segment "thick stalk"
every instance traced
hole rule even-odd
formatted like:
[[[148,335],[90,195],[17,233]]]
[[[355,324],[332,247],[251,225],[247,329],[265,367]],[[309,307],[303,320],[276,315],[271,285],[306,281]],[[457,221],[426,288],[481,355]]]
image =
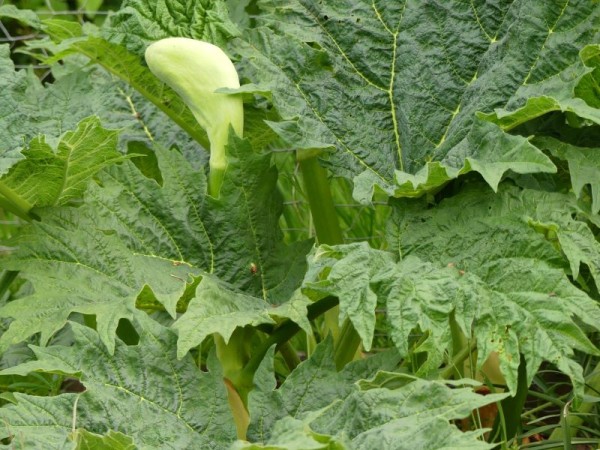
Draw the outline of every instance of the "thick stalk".
[[[466,337],[460,328],[455,318],[455,311],[453,310],[450,317],[450,327],[452,338],[453,351],[453,355],[457,355],[465,348],[469,346],[468,341]],[[464,368],[465,364],[463,363],[455,367],[456,375],[459,379],[464,377]]]
[[[309,157],[307,158],[298,158],[305,188],[310,207],[318,242],[322,244],[334,245],[343,244],[343,237],[334,205],[326,170],[319,163],[317,157]],[[354,357],[361,342],[359,337],[350,321],[346,319],[342,328],[342,334],[340,334],[338,322],[339,308],[335,308],[324,315],[326,327],[338,343],[336,347],[336,367],[340,368]]]
[[[525,358],[521,354],[518,372],[517,391],[514,397],[508,397],[501,401],[499,409],[500,411],[497,417],[490,435],[491,440],[502,435],[505,442],[510,442],[521,432],[522,426],[521,417],[523,409],[528,393],[528,387],[526,369],[526,363]]]
[[[293,371],[301,362],[301,361],[296,351],[292,346],[288,340],[278,346],[280,353],[284,360],[290,371]]]
[[[214,334],[213,337],[218,358],[221,364],[223,372],[223,381],[227,389],[228,398],[228,402],[233,415],[236,426],[238,439],[245,439],[247,429],[249,421],[249,414],[247,408],[247,395],[252,386],[251,382],[253,378],[249,378],[242,373],[244,356],[243,342],[244,343],[243,335],[232,336],[227,345],[220,334]]]
[[[318,242],[322,244],[334,245],[343,244],[343,236],[340,228],[331,193],[326,170],[321,166],[316,157],[304,159],[299,161],[305,188],[311,211]]]
[[[20,271],[15,271],[5,270],[0,277],[0,301],[2,300],[10,287],[12,283],[18,275]]]
[[[472,339],[470,345],[463,347],[454,357],[449,365],[439,374],[442,379],[449,379],[456,374],[456,368],[463,365],[465,361],[469,358],[472,352],[476,350],[477,344],[475,339]]]
[[[343,324],[339,339],[335,348],[334,359],[338,371],[342,369],[345,365],[353,360],[361,343],[360,337],[354,328],[351,322],[347,319]]]
[[[29,202],[22,198],[16,193],[2,182],[0,182],[0,206],[10,211],[19,217],[29,221],[32,218],[29,212],[33,206]]]

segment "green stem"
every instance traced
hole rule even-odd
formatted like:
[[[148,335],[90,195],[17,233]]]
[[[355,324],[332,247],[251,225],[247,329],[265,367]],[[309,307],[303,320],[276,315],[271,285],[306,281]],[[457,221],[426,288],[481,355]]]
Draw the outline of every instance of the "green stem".
[[[289,341],[284,342],[279,345],[279,350],[284,360],[290,371],[293,371],[301,362],[301,361],[296,351],[290,343]]]
[[[286,320],[278,327],[272,333],[262,344],[260,348],[256,350],[242,371],[242,375],[251,379],[258,368],[268,350],[276,343],[279,347],[293,337],[301,329],[296,323],[290,320]],[[309,320],[313,320],[320,315],[338,305],[338,298],[330,296],[322,299],[308,306],[308,311],[307,316]]]
[[[521,354],[518,371],[517,390],[514,397],[508,397],[501,401],[499,408],[500,412],[497,417],[490,435],[492,439],[499,435],[502,430],[503,440],[510,443],[520,432],[522,428],[522,424],[521,417],[524,405],[529,391],[528,387],[526,369],[526,362],[524,356]]]
[[[316,157],[298,158],[305,188],[310,207],[318,242],[322,244],[334,245],[343,244],[344,240],[333,201],[326,170],[319,164],[317,156]],[[325,323],[328,330],[338,343],[336,350],[336,367],[341,368],[340,364],[350,361],[356,353],[361,341],[350,321],[346,319],[343,325],[341,335],[338,326],[339,309],[335,308],[324,315]]]
[[[449,365],[439,374],[442,379],[450,379],[456,372],[456,368],[460,366],[470,357],[471,353],[475,351],[477,346],[476,340],[472,338],[470,345],[463,347],[454,357]]]
[[[0,277],[0,301],[3,299],[11,284],[15,280],[19,273],[19,271],[15,271],[5,270]]]
[[[317,239],[320,244],[336,245],[344,242],[342,233],[340,228],[331,193],[326,170],[319,163],[316,157],[304,159],[299,161],[300,166],[304,183],[305,190],[309,203],[313,219]]]
[[[343,325],[338,342],[337,343],[334,354],[334,360],[338,371],[342,369],[346,364],[353,360],[358,348],[359,348],[361,341],[360,337],[349,320],[346,320]]]
[[[2,182],[0,180],[0,206],[10,211],[16,215],[28,221],[32,218],[29,212],[33,206],[27,201],[20,196]]]
[[[455,310],[453,310],[450,316],[450,327],[452,338],[453,351],[453,355],[459,354],[465,348],[469,347],[468,341],[457,322],[455,316]],[[459,379],[464,377],[464,368],[465,364],[461,363],[460,365],[455,366],[455,374]]]

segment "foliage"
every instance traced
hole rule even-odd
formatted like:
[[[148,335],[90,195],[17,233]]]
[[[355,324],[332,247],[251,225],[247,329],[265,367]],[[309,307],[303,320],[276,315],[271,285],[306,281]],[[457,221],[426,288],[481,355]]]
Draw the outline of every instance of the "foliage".
[[[0,206],[9,223],[3,226],[0,289],[1,446],[7,448],[211,448],[266,449],[491,448],[538,432],[547,438],[557,423],[542,417],[546,408],[558,405],[578,420],[563,418],[554,439],[596,438],[600,317],[600,156],[598,144],[600,125],[600,9],[590,1],[384,2],[292,0],[229,1],[127,0],[106,20],[93,19],[103,2],[92,2],[89,14],[57,19],[38,5],[0,5],[0,19],[25,27],[37,36],[18,49],[0,45]],[[171,35],[201,39],[219,46],[234,60],[242,87],[218,91],[244,99],[244,139],[229,135],[226,168],[218,197],[208,187],[208,138],[182,99],[150,72],[142,56],[148,44]],[[17,70],[14,60],[25,55],[38,59],[51,76],[43,81],[33,70]],[[567,389],[555,394],[549,373],[562,377]],[[482,412],[496,404],[500,410],[489,421]],[[482,381],[492,393],[480,396]]]

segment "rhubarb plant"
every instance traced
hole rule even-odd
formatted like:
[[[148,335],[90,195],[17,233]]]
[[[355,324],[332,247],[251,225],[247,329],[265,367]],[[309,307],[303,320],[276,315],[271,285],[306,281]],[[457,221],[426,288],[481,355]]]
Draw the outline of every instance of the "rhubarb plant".
[[[27,33],[24,46],[0,45],[0,209],[11,225],[2,232],[0,292],[0,448],[254,449],[517,448],[536,435],[548,448],[596,440],[600,320],[600,88],[600,9],[591,1],[366,2],[357,0],[161,1],[126,0],[101,24],[59,18],[0,4],[2,26]],[[24,54],[49,72],[44,75],[13,63]]]

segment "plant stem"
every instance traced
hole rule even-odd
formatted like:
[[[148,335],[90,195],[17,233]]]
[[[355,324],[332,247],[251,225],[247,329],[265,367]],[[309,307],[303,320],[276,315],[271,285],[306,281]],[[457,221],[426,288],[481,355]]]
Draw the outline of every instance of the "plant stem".
[[[2,182],[0,182],[0,206],[10,211],[19,217],[29,221],[31,220],[30,210],[34,206],[31,204],[16,193]]]
[[[280,344],[278,348],[284,360],[290,371],[293,371],[301,362],[295,349],[291,346],[289,341]]]
[[[465,348],[469,347],[467,338],[462,331],[456,321],[455,314],[455,310],[453,310],[450,316],[450,320],[449,320],[452,339],[453,351],[453,355],[457,355]],[[455,374],[460,378],[464,378],[464,368],[466,364],[462,363],[455,367]]]
[[[456,367],[457,367],[463,364],[465,360],[469,357],[472,352],[476,350],[477,344],[475,339],[472,339],[470,345],[463,347],[454,357],[449,365],[439,374],[442,379],[448,379],[452,377],[456,372]]]
[[[358,348],[359,348],[361,341],[360,337],[349,320],[346,319],[343,325],[338,342],[335,348],[334,357],[337,370],[341,370],[346,364],[353,360]]]
[[[306,193],[309,203],[313,219],[318,242],[322,244],[334,245],[343,244],[343,236],[340,228],[331,193],[326,170],[319,163],[316,157],[312,157],[299,161]]]
[[[310,207],[318,242],[322,244],[335,245],[343,244],[343,237],[331,193],[327,172],[319,163],[317,157],[310,157],[306,158],[299,158],[299,162],[306,193]],[[336,366],[340,369],[346,363],[352,360],[361,342],[360,338],[349,319],[345,320],[340,334],[338,323],[339,309],[335,308],[325,314],[324,319],[327,328],[338,344],[336,348]]]
[[[528,387],[526,369],[526,362],[524,356],[521,354],[518,371],[517,390],[514,397],[508,397],[501,401],[499,409],[500,413],[497,417],[490,435],[491,439],[500,435],[500,431],[503,427],[504,440],[508,442],[515,438],[520,433],[522,426],[521,417],[524,405],[529,391]],[[503,422],[501,416],[503,416]]]
[[[299,325],[288,319],[275,329],[271,335],[262,343],[261,348],[254,352],[252,356],[242,371],[243,376],[252,376],[258,368],[268,350],[276,343],[279,347],[293,337],[300,329]],[[307,316],[309,320],[313,320],[320,315],[338,305],[338,298],[330,296],[322,299],[308,306],[308,311]]]
[[[236,427],[237,433],[237,438],[241,440],[245,440],[247,430],[250,420],[248,412],[238,392],[231,382],[225,377],[224,382],[228,395],[228,400],[232,413]]]
[[[15,271],[5,270],[0,277],[0,301],[3,299],[10,286],[17,276],[20,271]]]

